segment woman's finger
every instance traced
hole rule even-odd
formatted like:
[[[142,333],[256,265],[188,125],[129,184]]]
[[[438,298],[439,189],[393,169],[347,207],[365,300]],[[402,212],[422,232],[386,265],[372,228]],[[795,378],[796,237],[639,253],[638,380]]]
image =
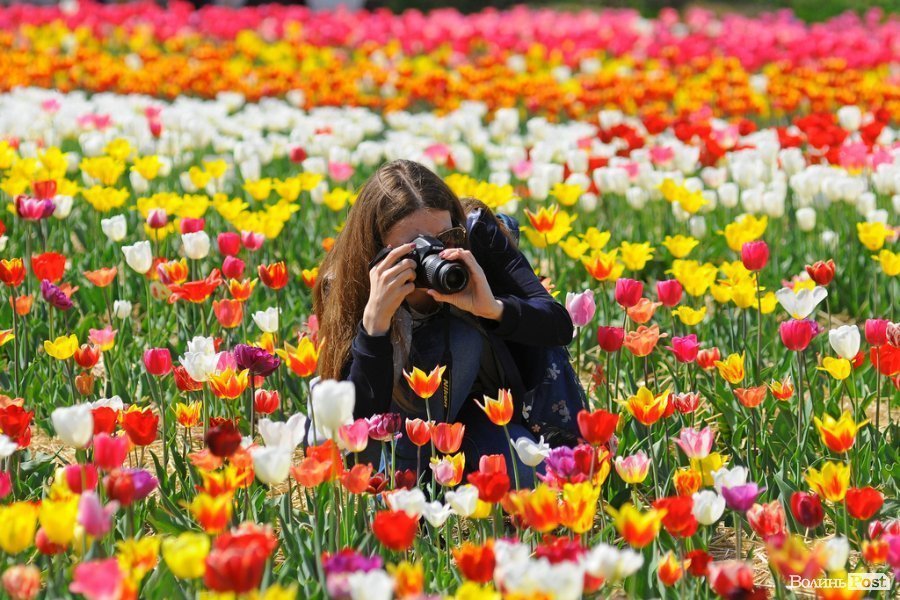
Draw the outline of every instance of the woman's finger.
[[[415,274],[415,269],[416,263],[411,259],[404,259],[392,267],[383,271],[381,274],[385,281],[389,282],[395,279],[403,273],[408,272]]]
[[[414,248],[415,244],[411,242],[399,246],[390,251],[384,259],[372,269],[378,272],[385,271],[393,267],[399,260],[407,255]]]

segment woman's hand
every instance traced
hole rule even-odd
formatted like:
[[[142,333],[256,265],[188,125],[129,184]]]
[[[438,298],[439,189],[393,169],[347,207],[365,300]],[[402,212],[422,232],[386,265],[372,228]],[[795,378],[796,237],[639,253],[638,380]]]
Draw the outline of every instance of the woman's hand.
[[[428,294],[437,301],[448,303],[460,309],[479,317],[499,321],[503,311],[503,304],[494,297],[483,270],[470,251],[458,248],[444,249],[440,254],[442,259],[460,261],[466,266],[470,275],[468,285],[460,292],[453,294],[444,294],[432,289],[427,290]]]
[[[415,289],[416,269],[415,261],[406,257],[414,247],[414,243],[407,243],[391,250],[386,257],[370,270],[370,292],[363,316],[363,327],[369,335],[376,336],[384,335],[389,329],[393,316],[406,297]]]

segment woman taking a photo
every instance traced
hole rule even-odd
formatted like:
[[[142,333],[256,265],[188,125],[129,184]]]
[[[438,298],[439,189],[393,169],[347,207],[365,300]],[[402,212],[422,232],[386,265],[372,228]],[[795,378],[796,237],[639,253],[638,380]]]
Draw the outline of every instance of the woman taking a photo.
[[[466,425],[462,444],[467,470],[476,470],[481,455],[504,454],[511,479],[514,462],[502,427],[493,424],[478,404],[485,395],[497,399],[499,389],[510,389],[515,409],[508,430],[513,441],[524,436],[534,439],[523,419],[523,398],[544,378],[544,354],[540,347],[567,345],[573,338],[573,325],[567,310],[549,295],[505,228],[487,207],[476,200],[460,201],[443,180],[423,165],[403,159],[385,164],[364,184],[339,236],[323,262],[314,292],[314,309],[320,325],[319,375],[324,379],[351,380],[356,388],[355,419],[388,412],[400,413],[404,419],[427,418],[426,401],[416,396],[401,374],[416,367],[428,373],[437,365],[446,365],[445,384],[428,400],[432,420]],[[396,444],[397,468],[415,468],[418,450],[405,436]],[[523,486],[533,486],[531,469],[518,462],[518,474]],[[428,465],[428,445],[422,448],[424,465]]]

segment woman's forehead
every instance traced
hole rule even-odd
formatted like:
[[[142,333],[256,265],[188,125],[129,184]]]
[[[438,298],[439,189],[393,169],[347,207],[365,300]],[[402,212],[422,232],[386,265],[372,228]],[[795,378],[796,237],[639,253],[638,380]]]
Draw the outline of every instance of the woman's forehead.
[[[452,227],[452,220],[449,211],[430,209],[419,209],[391,226],[387,233],[385,243],[394,246],[409,242],[421,235],[428,235],[433,236]]]

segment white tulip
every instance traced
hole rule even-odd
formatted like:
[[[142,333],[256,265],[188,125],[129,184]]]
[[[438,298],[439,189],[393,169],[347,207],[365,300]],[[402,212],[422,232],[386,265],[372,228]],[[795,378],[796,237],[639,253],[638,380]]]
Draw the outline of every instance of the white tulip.
[[[584,568],[591,576],[600,578],[613,583],[623,580],[639,570],[643,564],[643,556],[630,548],[620,549],[601,542],[599,545],[590,550],[583,560]]]
[[[701,215],[695,215],[689,219],[689,227],[692,236],[699,239],[706,237],[707,233],[707,224],[705,218]]]
[[[1,236],[0,237],[0,252],[4,252],[6,248],[8,243],[8,236],[4,235],[3,235]]]
[[[804,288],[797,292],[787,287],[782,288],[776,292],[776,297],[783,308],[795,319],[805,319],[815,310],[816,306],[822,302],[828,295],[827,289],[821,286],[817,286],[811,290]]]
[[[126,262],[134,271],[140,274],[145,274],[150,270],[153,260],[150,241],[141,241],[129,246],[123,246],[122,250],[124,254]]]
[[[213,337],[196,336],[187,342],[187,351],[193,353],[200,353],[210,355],[216,355],[215,343]]]
[[[421,489],[415,487],[410,489],[401,488],[385,496],[386,503],[391,510],[395,512],[403,511],[407,513],[410,517],[417,518],[425,512],[426,500],[424,493]]]
[[[478,494],[478,490],[474,485],[468,484],[464,484],[451,491],[447,491],[445,495],[445,499],[454,512],[461,517],[466,518],[472,515],[477,508]]]
[[[332,437],[342,425],[352,423],[355,404],[355,385],[349,381],[321,380],[312,389],[312,412],[314,416],[316,428]]]
[[[860,107],[853,105],[841,107],[837,112],[838,121],[841,127],[852,132],[857,131],[860,127],[862,120],[862,113]]]
[[[548,180],[545,177],[536,175],[528,178],[527,182],[529,194],[532,199],[540,201],[545,200],[549,194],[550,188]]]
[[[747,484],[748,470],[742,466],[736,466],[730,469],[726,467],[711,472],[714,482],[714,487],[718,493],[721,493],[723,487],[735,487]]]
[[[627,189],[625,196],[627,204],[633,209],[637,211],[642,210],[646,205],[649,200],[649,196],[646,190],[635,186]]]
[[[900,194],[894,194],[891,199],[893,210],[895,214],[900,214]]]
[[[124,410],[124,403],[119,395],[115,395],[108,398],[101,398],[89,404],[93,410],[94,409],[104,407],[109,408],[114,411],[118,412]]]
[[[84,448],[89,442],[93,434],[93,422],[92,409],[89,404],[80,404],[70,407],[55,408],[51,414],[51,420],[58,438],[66,445],[77,449]]]
[[[70,214],[73,207],[73,199],[71,196],[63,195],[59,195],[54,198],[55,208],[53,214],[54,218],[61,220],[66,219]]]
[[[719,494],[710,490],[703,490],[692,494],[693,504],[692,513],[696,520],[703,525],[711,525],[718,521],[724,512],[726,505],[725,499]]]
[[[4,434],[0,434],[0,460],[7,458],[11,455],[18,450],[18,443],[14,441],[10,438]]]
[[[861,337],[859,329],[856,325],[844,325],[829,331],[829,340],[830,344],[834,350],[840,357],[851,361],[858,354],[861,343]]]
[[[526,466],[535,467],[545,460],[550,454],[550,446],[544,442],[543,435],[537,443],[528,437],[524,436],[517,439],[514,443],[515,450],[519,458]]]
[[[262,482],[269,485],[276,485],[282,483],[287,479],[291,465],[292,459],[292,451],[284,447],[256,447],[251,450],[251,456],[253,461],[254,471],[257,478]]]
[[[205,348],[199,351],[191,351],[191,341],[188,345],[188,350],[179,360],[180,364],[184,367],[188,374],[194,381],[201,382],[208,381],[209,377],[216,372],[218,364],[218,355],[205,352]],[[195,343],[199,339],[206,339],[204,338],[194,338]]]
[[[182,240],[185,256],[190,259],[195,260],[199,260],[207,257],[210,251],[210,239],[208,235],[204,230],[191,233],[182,234]]]
[[[447,505],[442,504],[439,500],[424,504],[422,514],[426,521],[434,527],[439,528],[444,525],[444,524],[452,513],[452,509]]]
[[[115,300],[113,306],[113,311],[117,319],[123,320],[130,317],[132,312],[133,307],[131,302],[127,300]]]
[[[252,316],[253,320],[263,333],[277,333],[279,326],[279,313],[277,307],[271,307],[263,311],[257,311]]]
[[[118,215],[101,220],[101,229],[103,232],[111,242],[117,243],[123,240],[127,234],[127,222],[124,215]]]
[[[739,189],[736,183],[730,182],[725,182],[717,189],[719,200],[723,207],[728,208],[733,208],[737,206],[739,199]]]
[[[258,429],[264,442],[267,447],[280,447],[293,451],[303,440],[304,435],[306,431],[307,417],[301,413],[296,413],[289,418],[286,422],[281,422],[273,421],[267,418],[260,419],[258,423]]]
[[[796,217],[798,228],[802,231],[807,232],[812,231],[815,227],[817,214],[815,209],[811,207],[804,207],[796,210]]]
[[[831,230],[824,230],[821,235],[822,244],[831,249],[835,249],[837,245],[839,238],[838,234]]]
[[[393,597],[393,592],[395,584],[394,578],[382,569],[376,569],[365,572],[358,571],[348,576],[347,581],[350,593],[351,600],[391,600]]]
[[[826,559],[825,568],[827,572],[834,572],[843,570],[849,557],[850,547],[847,538],[842,536],[837,536],[827,540],[824,544]]]

